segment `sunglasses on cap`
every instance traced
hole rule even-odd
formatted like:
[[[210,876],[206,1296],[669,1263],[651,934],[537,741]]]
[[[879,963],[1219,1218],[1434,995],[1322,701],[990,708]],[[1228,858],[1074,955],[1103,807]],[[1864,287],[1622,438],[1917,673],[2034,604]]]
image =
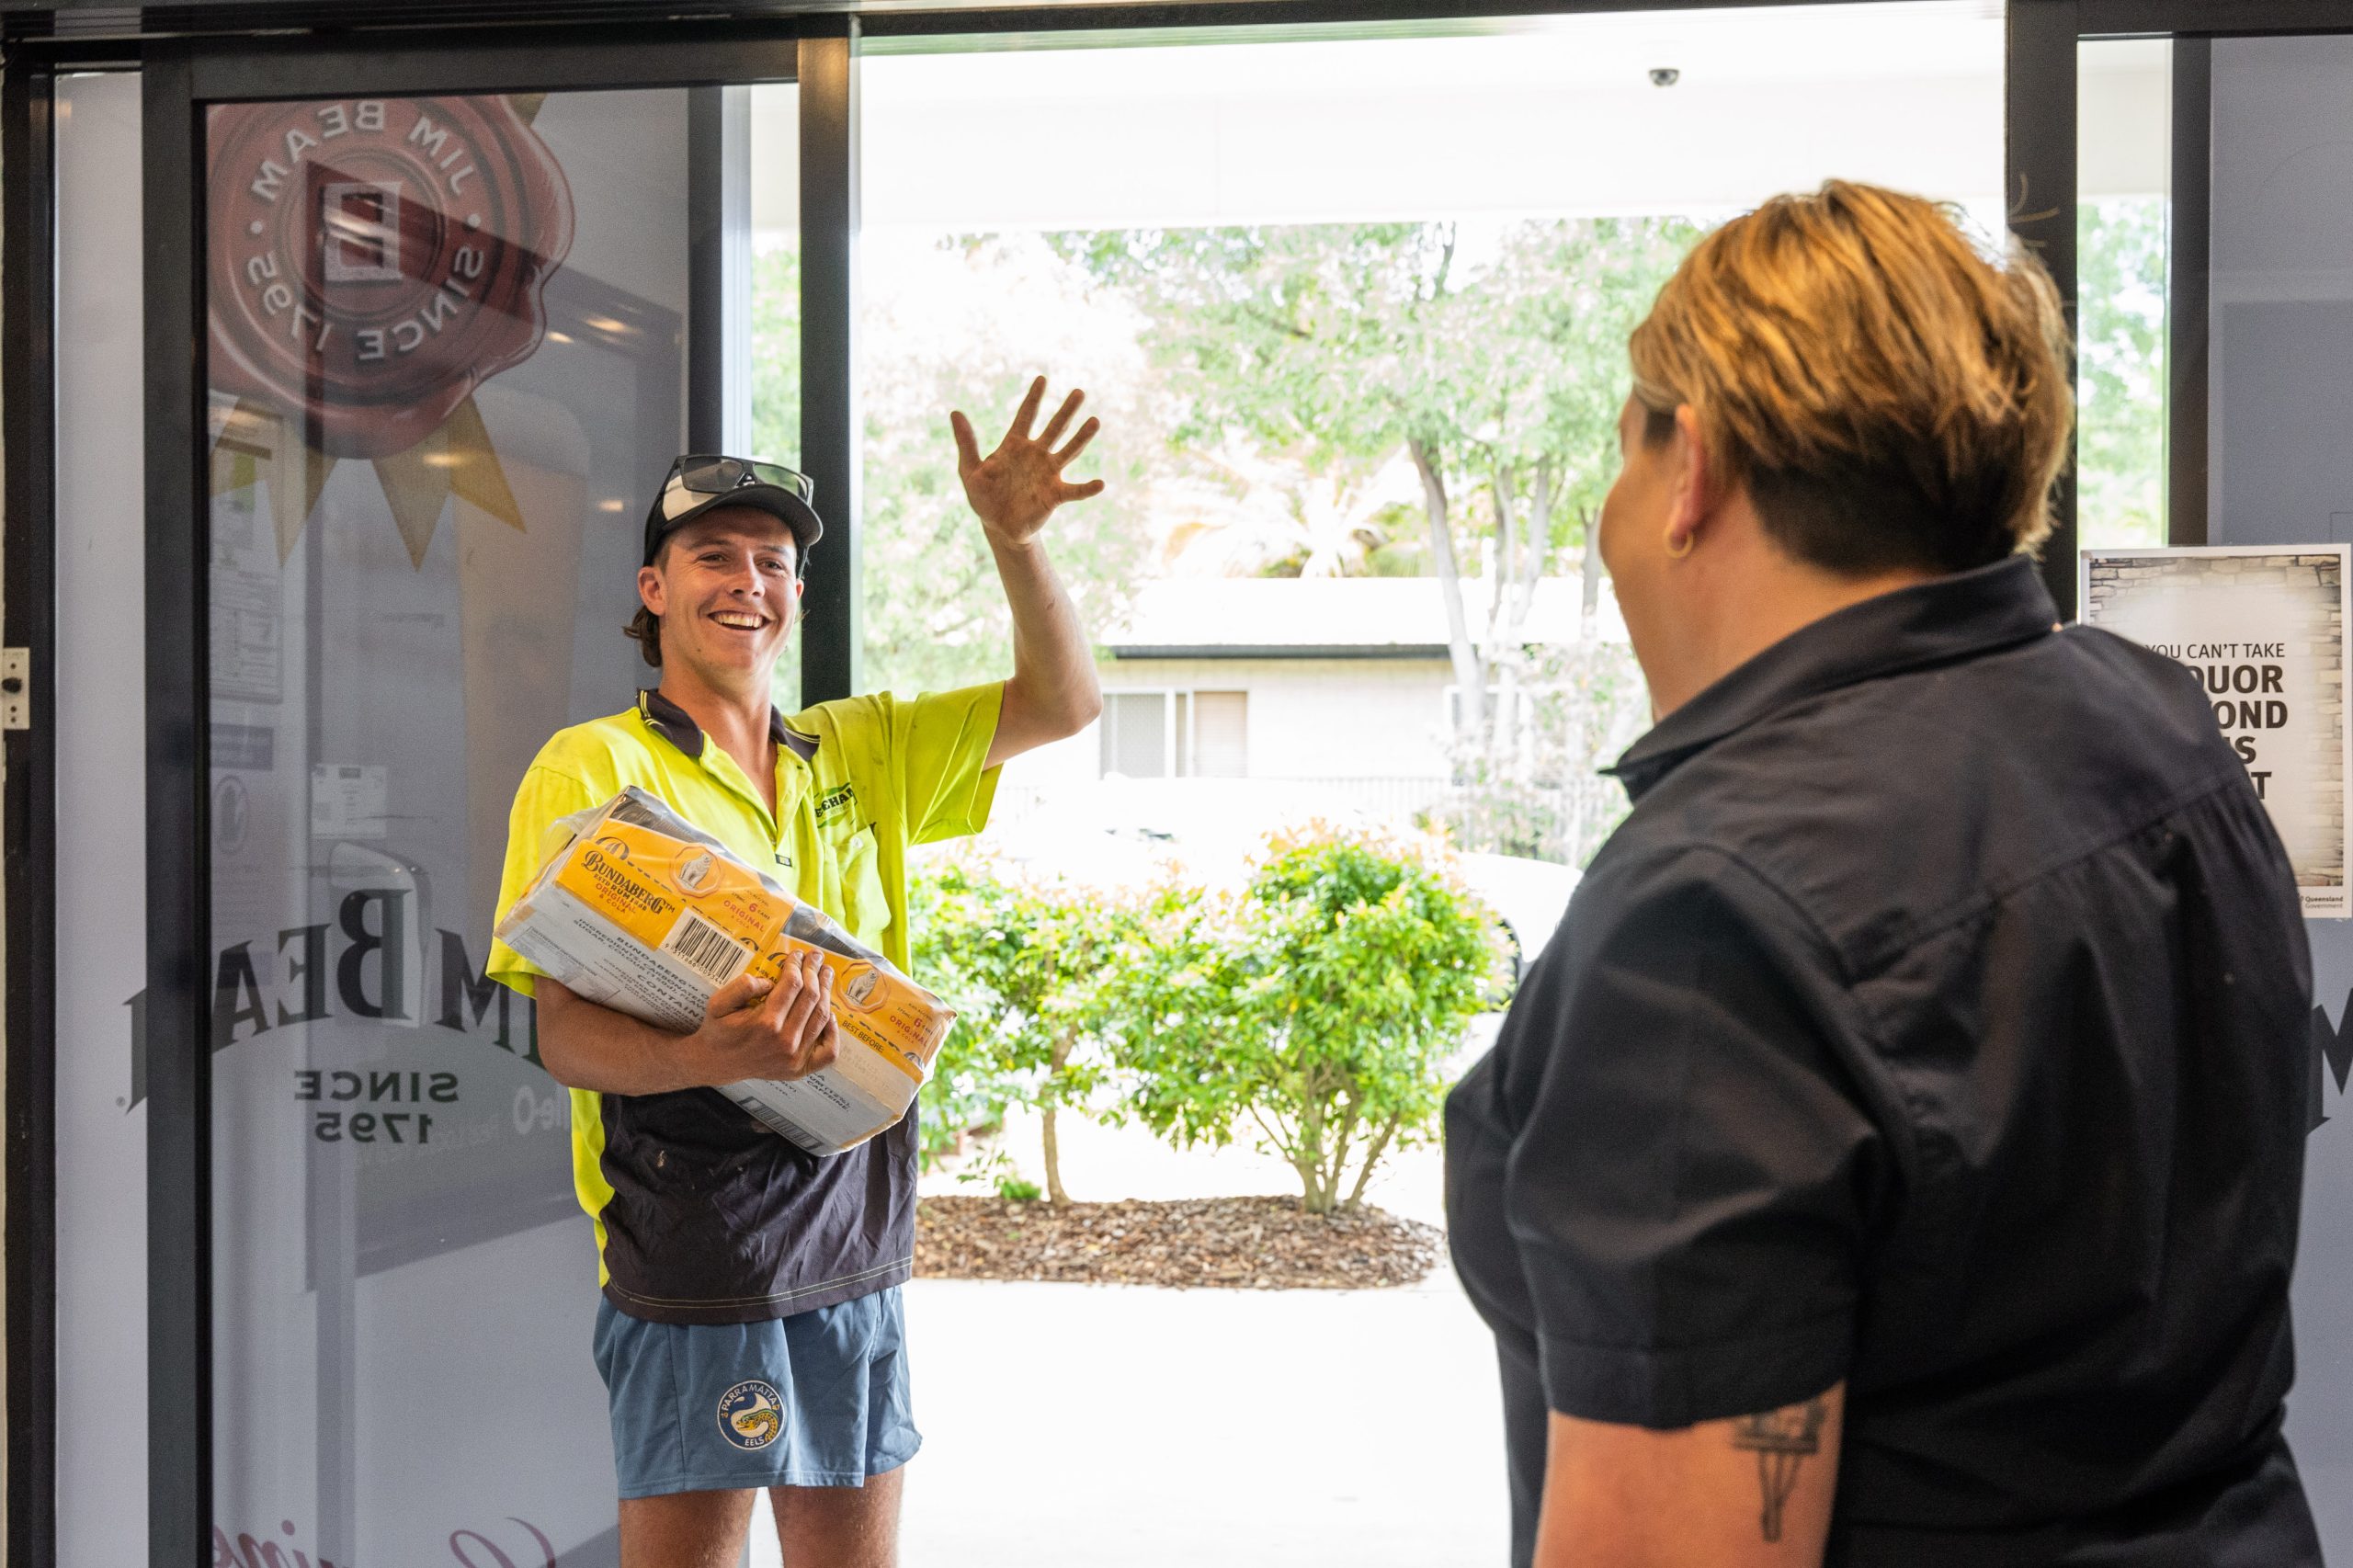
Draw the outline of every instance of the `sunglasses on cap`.
[[[799,546],[796,574],[805,571],[808,550],[823,536],[823,523],[812,506],[815,484],[808,476],[779,463],[715,454],[691,454],[676,459],[646,518],[644,561],[649,566],[656,559],[663,539],[675,529],[714,509],[739,505],[763,510],[786,524]]]
[[[787,490],[806,504],[813,502],[814,484],[809,477],[779,463],[719,455],[686,455],[676,460],[665,486],[674,483],[689,492],[703,494],[722,494],[745,486],[765,485]]]

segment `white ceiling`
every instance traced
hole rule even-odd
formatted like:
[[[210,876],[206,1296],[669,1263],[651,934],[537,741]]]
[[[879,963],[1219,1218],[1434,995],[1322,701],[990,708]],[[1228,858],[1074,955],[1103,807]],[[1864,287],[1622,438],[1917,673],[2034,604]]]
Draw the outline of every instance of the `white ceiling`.
[[[1900,3],[1529,17],[1465,36],[1201,43],[1043,48],[880,55],[862,62],[862,221],[868,228],[967,231],[1489,216],[1727,211],[1838,175],[1966,201],[1985,222],[1998,210],[2002,156],[2002,8],[1997,0],[1916,0]],[[2162,193],[2165,186],[2167,46],[2160,41],[2089,45],[2083,51],[2081,187],[2086,196]],[[790,87],[755,90],[755,228],[789,230],[794,210],[793,94]],[[1675,86],[1653,86],[1648,73],[1663,66],[1681,73]]]

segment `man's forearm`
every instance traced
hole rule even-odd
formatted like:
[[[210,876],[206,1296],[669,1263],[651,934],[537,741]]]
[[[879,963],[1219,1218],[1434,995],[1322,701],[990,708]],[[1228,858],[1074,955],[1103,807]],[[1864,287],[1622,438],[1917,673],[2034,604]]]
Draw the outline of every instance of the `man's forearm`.
[[[992,537],[990,542],[1012,615],[1015,672],[1007,684],[998,744],[992,747],[992,764],[1040,744],[1075,733],[1100,713],[1101,700],[1091,648],[1074,607],[1038,540],[1007,545]]]
[[[551,979],[540,978],[534,987],[539,1006],[539,1046],[542,1061],[551,1076],[567,1087],[620,1095],[652,1095],[703,1085],[707,1082],[688,1037],[670,1032],[580,997]]]

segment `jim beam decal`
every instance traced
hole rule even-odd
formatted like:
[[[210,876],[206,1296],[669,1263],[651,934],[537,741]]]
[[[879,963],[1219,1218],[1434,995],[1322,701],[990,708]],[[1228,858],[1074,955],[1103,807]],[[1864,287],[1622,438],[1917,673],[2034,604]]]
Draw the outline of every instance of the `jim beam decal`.
[[[210,181],[212,384],[233,401],[219,411],[212,483],[216,495],[269,478],[280,558],[290,553],[338,460],[371,460],[413,564],[421,564],[449,497],[456,494],[519,531],[524,519],[473,400],[478,386],[534,353],[544,333],[543,288],[571,246],[573,201],[560,165],[531,127],[540,98],[488,97],[227,105],[211,111]]]

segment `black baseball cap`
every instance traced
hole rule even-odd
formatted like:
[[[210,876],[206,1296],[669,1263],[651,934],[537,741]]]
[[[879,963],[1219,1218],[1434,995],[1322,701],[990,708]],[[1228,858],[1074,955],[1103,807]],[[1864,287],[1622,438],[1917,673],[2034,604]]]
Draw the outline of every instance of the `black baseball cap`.
[[[717,507],[745,506],[766,511],[786,524],[797,541],[797,567],[805,567],[809,549],[822,537],[823,524],[813,506],[813,482],[798,472],[778,463],[718,455],[684,455],[676,460],[646,517],[643,563],[653,564],[663,540],[670,532]]]

